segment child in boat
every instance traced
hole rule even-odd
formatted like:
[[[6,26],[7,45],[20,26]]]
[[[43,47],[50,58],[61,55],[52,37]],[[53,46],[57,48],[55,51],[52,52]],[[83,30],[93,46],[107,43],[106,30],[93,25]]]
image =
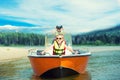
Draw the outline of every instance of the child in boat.
[[[63,34],[58,34],[55,39],[52,45],[48,48],[43,51],[42,50],[42,54],[48,53],[54,55],[69,55],[75,52],[74,51],[71,47],[69,47],[67,46],[65,41],[64,38]]]
[[[64,30],[62,25],[60,26],[56,26],[55,36],[56,35],[63,34],[64,36]]]
[[[53,33],[51,34],[56,35],[63,34],[64,36],[64,32],[65,33],[62,25],[57,26],[59,25],[57,25],[55,29],[50,32],[50,34]]]

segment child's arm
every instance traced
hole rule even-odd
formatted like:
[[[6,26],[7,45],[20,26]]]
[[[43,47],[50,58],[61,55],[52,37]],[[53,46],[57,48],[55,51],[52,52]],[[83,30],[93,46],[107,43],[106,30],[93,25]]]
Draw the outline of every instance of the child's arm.
[[[53,48],[53,45],[51,45],[51,46],[42,51],[41,54],[44,54]]]

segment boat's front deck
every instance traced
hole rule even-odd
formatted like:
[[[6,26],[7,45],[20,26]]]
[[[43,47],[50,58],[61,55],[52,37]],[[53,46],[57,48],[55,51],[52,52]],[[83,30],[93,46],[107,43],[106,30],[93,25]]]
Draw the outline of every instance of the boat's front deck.
[[[77,53],[76,54],[72,53],[74,54],[64,55],[52,55],[48,53],[47,53],[44,55],[41,54],[42,50],[35,50],[37,51],[29,52],[28,56],[31,57],[71,57],[75,56],[73,57],[77,56],[75,57],[80,56],[90,56],[92,54],[89,52],[84,51],[76,50]]]

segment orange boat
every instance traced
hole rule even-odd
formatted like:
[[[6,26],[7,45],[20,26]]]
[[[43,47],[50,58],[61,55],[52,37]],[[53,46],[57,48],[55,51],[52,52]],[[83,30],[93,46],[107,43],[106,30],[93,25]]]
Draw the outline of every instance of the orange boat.
[[[63,76],[72,75],[78,73],[84,73],[86,69],[89,57],[91,55],[88,51],[88,53],[82,52],[84,53],[69,55],[68,57],[67,55],[61,56],[53,55],[53,56],[37,55],[38,54],[30,55],[28,56],[30,60],[33,70],[36,76],[57,76],[55,77]]]
[[[35,50],[37,51],[33,51],[29,52],[28,56],[32,67],[35,75],[38,76],[42,76],[46,77],[44,76],[50,77],[48,76],[53,77],[61,77],[71,75],[78,73],[84,73],[86,69],[89,57],[91,54],[90,52],[86,52],[78,50],[75,50],[79,53],[78,54],[64,55],[58,56],[60,55],[42,55],[38,54],[43,50]],[[46,44],[45,45],[49,44],[48,41],[51,43],[53,39],[53,37],[50,41],[50,39],[48,40],[48,36],[47,38],[46,36],[45,41],[46,39],[45,43],[48,43]],[[67,34],[66,42],[69,44],[67,40],[67,39],[70,40],[71,40],[69,36]]]

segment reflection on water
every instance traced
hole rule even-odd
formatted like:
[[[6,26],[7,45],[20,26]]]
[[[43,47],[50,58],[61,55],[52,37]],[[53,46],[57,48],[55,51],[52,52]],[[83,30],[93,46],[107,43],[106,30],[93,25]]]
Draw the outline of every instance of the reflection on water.
[[[34,75],[33,76],[33,72],[29,61],[28,58],[24,58],[20,59],[12,61],[0,63],[0,80],[91,80],[91,78],[90,73],[86,71],[84,74],[79,74],[67,77],[59,78],[46,79],[38,77]]]
[[[25,58],[23,59],[18,59],[17,61],[17,59],[13,61],[4,62],[0,62],[0,80],[30,80],[30,79],[32,72],[30,65],[27,59]]]
[[[23,58],[21,59],[20,59],[12,61],[0,63],[0,80],[91,80],[91,78],[90,73],[86,71],[84,74],[79,74],[71,76],[60,78],[53,78],[49,79],[51,78],[47,79],[41,78],[34,75],[33,76],[33,72],[29,61],[28,58]]]
[[[41,78],[34,75],[33,75],[31,80],[91,80],[91,78],[90,73],[86,71],[84,74],[77,74],[72,76],[59,78],[55,78],[49,79],[51,78],[47,79]]]
[[[107,51],[105,52],[101,52],[93,53],[91,57],[90,58],[87,69],[88,72],[85,72],[85,74],[79,74],[67,77],[52,79],[54,78],[50,79],[44,79],[33,75],[33,71],[32,70],[31,65],[27,57],[21,59],[17,59],[12,61],[4,62],[0,62],[0,80],[120,80],[120,70],[119,72],[120,68],[120,51]]]

